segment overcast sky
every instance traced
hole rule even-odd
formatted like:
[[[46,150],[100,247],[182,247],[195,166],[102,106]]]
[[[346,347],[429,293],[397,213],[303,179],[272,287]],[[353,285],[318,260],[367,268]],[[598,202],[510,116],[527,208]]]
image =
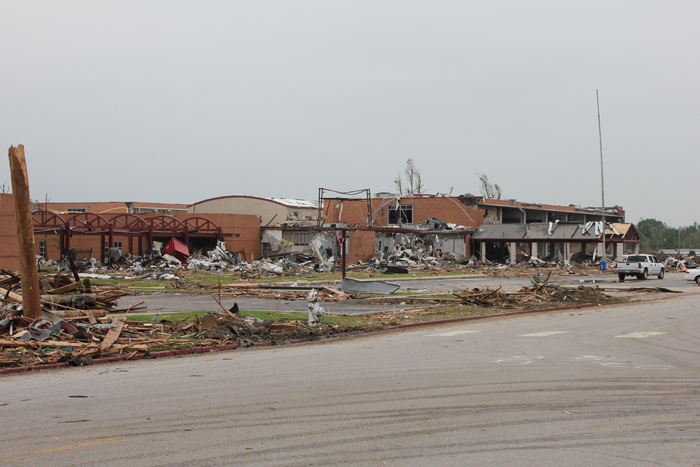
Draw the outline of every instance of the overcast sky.
[[[631,222],[654,217],[676,227],[698,221],[696,177],[700,170],[698,137],[700,125],[700,2],[694,1],[316,1],[72,2],[0,1],[0,9],[0,139],[5,146],[25,144],[32,198],[56,201],[142,201],[188,203],[229,194],[316,199],[319,187],[343,190],[395,191],[393,180],[410,157],[416,162],[428,192],[478,193],[478,171],[503,188],[503,198],[529,202],[598,206],[602,203],[596,91],[600,94],[606,205],[623,205]],[[8,163],[0,164],[0,183],[10,182]]]

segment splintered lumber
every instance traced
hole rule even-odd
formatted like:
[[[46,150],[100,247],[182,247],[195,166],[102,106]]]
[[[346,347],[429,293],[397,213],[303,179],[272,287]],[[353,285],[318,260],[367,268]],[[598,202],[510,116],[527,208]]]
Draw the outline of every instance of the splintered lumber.
[[[112,322],[117,326],[114,328],[110,329],[101,344],[99,348],[101,352],[108,349],[116,342],[120,335],[125,323],[125,319],[117,319]]]
[[[21,347],[44,348],[61,348],[72,347],[77,349],[90,348],[98,348],[98,344],[76,342],[72,341],[68,342],[52,341],[37,342],[29,341],[17,341],[9,339],[0,339],[0,347]]]
[[[330,293],[336,295],[345,295],[343,292],[335,288],[328,286],[323,286],[323,288],[322,289],[328,293]]]
[[[118,299],[119,298],[129,295],[125,292],[123,293],[112,294],[100,296],[96,296],[96,297],[95,301],[104,303],[105,302],[110,302]]]
[[[97,301],[97,297],[96,294],[69,294],[65,295],[41,295],[41,301],[46,304],[70,305],[74,303],[74,299],[81,299],[86,300]]]
[[[483,292],[472,293],[467,295],[462,295],[454,293],[454,295],[462,300],[465,304],[482,303],[488,298],[494,295],[498,294],[502,287],[500,287],[491,291]]]
[[[103,317],[107,315],[107,311],[103,310],[92,310],[88,311],[73,309],[67,310],[56,310],[52,313],[61,318],[88,318],[92,325],[97,323],[95,319],[97,317]],[[94,324],[90,321],[95,320]],[[89,319],[92,317],[92,320]]]
[[[86,311],[85,313],[87,316],[90,324],[97,324],[97,320],[94,313],[91,311]]]
[[[80,282],[74,282],[72,284],[60,287],[50,290],[49,290],[45,293],[53,295],[62,294],[76,290],[81,288],[82,286]]]
[[[297,324],[295,320],[294,322],[284,323],[274,323],[268,326],[267,329],[271,331],[278,331],[287,332],[296,331],[297,329]]]
[[[10,291],[9,289],[0,288],[0,294],[4,297],[10,300],[18,303],[22,303],[23,300],[21,295],[15,293]]]

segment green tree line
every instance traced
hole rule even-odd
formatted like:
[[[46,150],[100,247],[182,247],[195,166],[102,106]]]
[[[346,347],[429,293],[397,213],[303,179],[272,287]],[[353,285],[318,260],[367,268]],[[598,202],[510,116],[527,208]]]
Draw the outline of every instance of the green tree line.
[[[700,249],[700,237],[699,226],[697,222],[690,226],[674,228],[656,219],[641,219],[635,226],[640,237],[641,242],[640,247],[641,251],[651,253],[656,252],[661,249],[685,249],[690,248],[696,250]]]

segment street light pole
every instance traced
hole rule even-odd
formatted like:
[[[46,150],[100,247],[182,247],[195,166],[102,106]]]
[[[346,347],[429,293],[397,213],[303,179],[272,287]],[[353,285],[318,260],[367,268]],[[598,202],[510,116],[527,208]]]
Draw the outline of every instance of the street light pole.
[[[605,239],[606,231],[605,211],[604,190],[604,182],[603,161],[602,138],[601,123],[600,116],[599,103],[598,90],[596,90],[596,96],[598,115],[599,134],[600,152],[601,176],[601,187],[602,209],[602,224],[603,226],[602,231],[603,247],[602,258],[603,260],[607,259],[606,254],[606,237]]]

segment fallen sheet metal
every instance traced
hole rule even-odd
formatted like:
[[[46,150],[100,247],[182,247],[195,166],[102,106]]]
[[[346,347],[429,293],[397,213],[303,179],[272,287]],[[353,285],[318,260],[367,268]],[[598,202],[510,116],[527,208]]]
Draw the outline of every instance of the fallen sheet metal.
[[[346,293],[360,293],[383,294],[387,295],[393,293],[400,288],[399,284],[389,282],[373,280],[363,280],[348,278],[342,279],[341,290]]]

